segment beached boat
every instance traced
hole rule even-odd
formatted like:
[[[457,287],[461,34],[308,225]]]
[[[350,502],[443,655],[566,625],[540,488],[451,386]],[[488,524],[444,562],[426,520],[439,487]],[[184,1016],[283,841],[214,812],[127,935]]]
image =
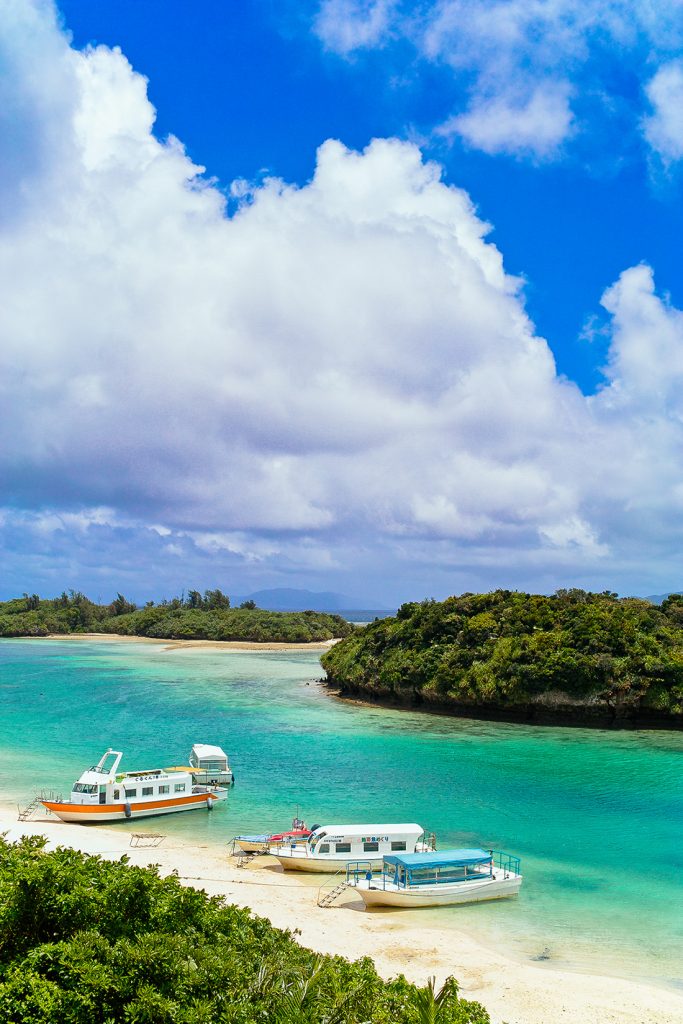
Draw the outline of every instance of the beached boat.
[[[266,853],[273,847],[277,847],[283,844],[290,846],[297,843],[304,843],[312,833],[313,829],[309,829],[303,820],[295,817],[292,822],[290,830],[276,833],[247,834],[235,836],[232,843],[244,853]]]
[[[285,870],[296,870],[310,872],[331,873],[345,867],[352,862],[361,860],[380,866],[385,855],[394,852],[420,852],[434,849],[434,837],[426,835],[423,827],[416,823],[386,824],[338,824],[318,826],[304,843],[282,843],[270,848]]]
[[[453,849],[440,852],[386,855],[383,859],[381,875],[373,875],[371,866],[361,861],[347,868],[347,884],[356,888],[367,906],[416,907],[443,906],[491,900],[517,895],[522,883],[519,858],[502,852],[477,849]]]
[[[227,789],[217,786],[195,784],[191,770],[184,768],[173,768],[117,773],[123,753],[109,749],[97,764],[86,770],[74,784],[68,800],[42,800],[43,806],[66,822],[90,824],[140,818],[202,808],[211,810],[216,802],[227,799]]]

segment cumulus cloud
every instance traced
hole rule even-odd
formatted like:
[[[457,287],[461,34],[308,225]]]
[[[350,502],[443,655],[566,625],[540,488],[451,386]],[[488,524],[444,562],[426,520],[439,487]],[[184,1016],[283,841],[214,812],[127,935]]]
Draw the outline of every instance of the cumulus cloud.
[[[683,61],[678,60],[661,66],[646,88],[646,93],[652,107],[652,114],[644,119],[643,125],[646,138],[652,148],[667,165],[683,158]]]
[[[413,3],[361,4],[346,0],[322,0],[313,28],[326,47],[347,57],[352,50],[385,44],[389,38],[410,42],[417,57],[451,70],[457,93],[454,112],[442,127],[442,135],[462,135],[468,143],[490,153],[504,152],[544,159],[563,152],[563,144],[581,128],[589,132],[594,118],[608,118],[613,99],[615,61],[645,85],[651,74],[652,63],[666,62],[678,53],[683,42],[683,22],[679,0],[661,0],[655,7],[647,0],[586,0],[579,4],[571,0],[432,0],[416,7]],[[676,97],[679,89],[673,64],[669,70],[661,69],[648,89],[656,114],[647,139],[663,140],[666,151],[671,129],[677,136]],[[580,116],[571,107],[572,96],[579,100]],[[641,111],[634,110],[632,120],[635,132]]]
[[[49,562],[55,575],[77,565],[95,581],[121,568],[125,578],[176,579],[191,568],[209,586],[222,571],[256,586],[293,577],[304,585],[337,579],[341,588],[404,595],[502,583],[551,586],[623,572],[634,574],[650,550],[649,529],[656,522],[668,572],[675,547],[682,388],[672,387],[662,409],[653,400],[681,350],[681,316],[657,296],[647,268],[628,270],[604,298],[615,327],[606,387],[590,401],[556,372],[551,352],[525,314],[520,282],[509,275],[467,193],[443,182],[440,168],[409,143],[376,139],[360,154],[331,139],[321,146],[311,183],[298,188],[275,179],[237,186],[238,212],[228,217],[223,195],[187,157],[177,139],[156,140],[145,82],[117,49],[71,50],[46,8],[16,4],[10,23],[22,109],[38,138],[17,138],[15,172],[3,185],[2,202],[21,198],[0,232],[0,298],[4,320],[0,358],[0,466],[7,509],[1,533],[16,574]],[[58,65],[59,95],[54,70],[36,63],[36,46]],[[649,350],[668,361],[646,377]]]

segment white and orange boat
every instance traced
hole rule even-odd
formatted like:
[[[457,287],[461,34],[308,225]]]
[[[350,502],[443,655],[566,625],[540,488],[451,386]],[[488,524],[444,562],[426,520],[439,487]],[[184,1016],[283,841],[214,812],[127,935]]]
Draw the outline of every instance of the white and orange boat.
[[[109,748],[97,764],[86,770],[74,784],[68,800],[41,800],[44,806],[65,822],[92,824],[147,817],[195,809],[212,809],[216,802],[227,799],[228,790],[221,786],[196,784],[190,767],[170,768],[118,773],[123,753]]]

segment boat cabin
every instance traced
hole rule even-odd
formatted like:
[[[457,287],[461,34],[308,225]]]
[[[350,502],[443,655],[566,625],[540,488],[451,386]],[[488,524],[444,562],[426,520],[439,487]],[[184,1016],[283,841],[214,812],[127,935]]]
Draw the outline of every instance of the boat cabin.
[[[227,755],[220,746],[205,744],[193,744],[190,756],[190,769],[196,783],[204,785],[228,785],[234,783],[234,775],[230,767]]]
[[[307,841],[309,856],[324,858],[329,856],[330,860],[364,858],[378,859],[387,854],[405,852],[413,853],[424,836],[424,829],[417,823],[337,825],[322,825],[312,832]]]
[[[70,797],[70,803],[82,805],[124,803],[133,800],[137,802],[168,801],[193,793],[193,778],[188,770],[159,769],[149,771],[117,773],[123,752],[108,750],[97,764],[85,771],[74,784]]]

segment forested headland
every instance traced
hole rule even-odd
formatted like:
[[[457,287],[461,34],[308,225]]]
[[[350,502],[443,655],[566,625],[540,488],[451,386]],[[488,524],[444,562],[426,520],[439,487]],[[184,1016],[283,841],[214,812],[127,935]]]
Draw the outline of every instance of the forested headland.
[[[56,634],[100,633],[163,639],[294,643],[317,642],[347,636],[354,628],[339,615],[312,611],[296,612],[274,612],[257,608],[252,601],[244,602],[240,607],[232,608],[228,597],[219,590],[200,591],[190,590],[186,595],[139,608],[120,594],[109,604],[96,604],[82,593],[71,591],[51,599],[43,599],[35,594],[0,603],[0,637],[38,637]]]
[[[181,885],[176,876],[160,878],[155,868],[139,868],[62,848],[45,853],[43,837],[28,837],[13,846],[0,837],[0,1020],[20,1024],[249,1024],[260,1021],[284,1024],[414,1024],[437,1020],[446,1024],[489,1024],[490,1017],[480,1004],[458,998],[456,982],[447,981],[441,993],[410,984],[402,976],[385,983],[367,958],[352,963],[340,957],[318,955],[298,945],[291,936],[250,912]]]
[[[642,725],[683,726],[683,596],[671,595],[659,606],[642,599],[618,598],[616,594],[561,590],[550,597],[500,590],[486,594],[465,594],[445,600],[403,604],[395,617],[378,620],[356,631],[321,657],[330,685],[338,688],[342,696],[442,711],[473,717],[596,725]]]

